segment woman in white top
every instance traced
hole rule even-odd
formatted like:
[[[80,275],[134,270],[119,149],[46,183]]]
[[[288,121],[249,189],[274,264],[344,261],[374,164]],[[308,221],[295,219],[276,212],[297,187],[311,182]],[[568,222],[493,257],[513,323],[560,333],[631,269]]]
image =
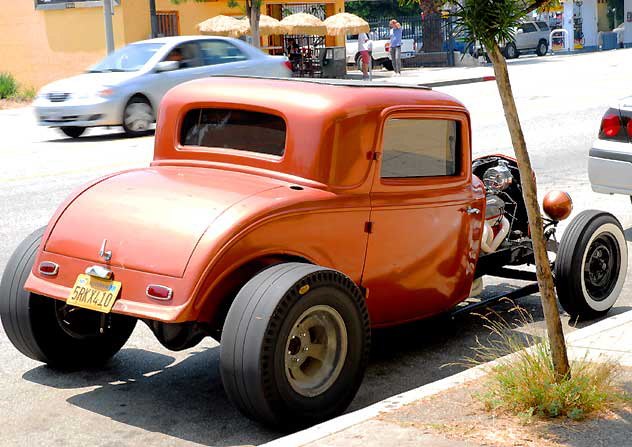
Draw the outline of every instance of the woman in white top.
[[[369,79],[368,70],[369,63],[370,59],[369,50],[370,52],[371,42],[367,34],[368,33],[359,33],[358,36],[358,51],[361,57],[362,65],[363,80]]]

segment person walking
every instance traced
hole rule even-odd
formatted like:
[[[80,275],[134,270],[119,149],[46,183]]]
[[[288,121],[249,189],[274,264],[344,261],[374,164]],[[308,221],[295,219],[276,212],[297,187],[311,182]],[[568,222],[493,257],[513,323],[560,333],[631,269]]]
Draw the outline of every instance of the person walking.
[[[358,33],[358,52],[360,55],[361,64],[361,68],[363,76],[363,80],[369,80],[369,63],[370,59],[369,50],[371,43],[367,33]]]
[[[390,54],[393,67],[394,71],[394,76],[401,76],[401,56],[402,34],[402,28],[400,23],[396,19],[391,19],[389,23],[390,28]]]

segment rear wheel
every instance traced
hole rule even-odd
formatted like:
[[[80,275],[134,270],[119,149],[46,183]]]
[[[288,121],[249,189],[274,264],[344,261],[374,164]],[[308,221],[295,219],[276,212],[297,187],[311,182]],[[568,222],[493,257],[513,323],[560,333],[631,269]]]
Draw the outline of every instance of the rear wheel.
[[[382,66],[388,70],[389,71],[393,71],[394,68],[393,67],[392,61],[389,59],[388,59],[383,62],[382,61]]]
[[[620,223],[615,217],[608,213],[588,209],[576,216],[566,229],[561,239],[555,264],[556,287],[560,303],[566,312],[574,319],[590,319],[605,314],[616,302],[624,283],[627,270],[627,248],[624,234]]]
[[[85,127],[71,126],[63,126],[65,127],[60,127],[61,132],[65,134],[67,136],[73,138],[79,138],[85,131]]]
[[[541,40],[536,48],[536,54],[539,56],[543,56],[547,54],[548,50],[548,42],[545,40]]]
[[[220,367],[222,379],[229,398],[246,416],[261,422],[286,429],[308,426],[335,416],[344,411],[355,395],[361,383],[368,360],[370,337],[369,319],[363,296],[351,280],[337,271],[309,264],[285,263],[268,268],[255,276],[241,289],[229,311],[224,326],[220,350]]]
[[[45,297],[24,290],[24,284],[31,270],[44,231],[43,227],[28,236],[18,247],[9,260],[0,283],[0,319],[8,338],[17,349],[28,357],[56,367],[71,369],[102,364],[119,351],[131,334],[136,324],[136,319],[122,315],[110,314],[103,314],[66,305],[63,301]]]
[[[146,98],[139,96],[135,96],[126,104],[123,114],[123,127],[126,133],[130,136],[140,136],[146,134],[154,120],[154,115],[152,107],[148,100]]]

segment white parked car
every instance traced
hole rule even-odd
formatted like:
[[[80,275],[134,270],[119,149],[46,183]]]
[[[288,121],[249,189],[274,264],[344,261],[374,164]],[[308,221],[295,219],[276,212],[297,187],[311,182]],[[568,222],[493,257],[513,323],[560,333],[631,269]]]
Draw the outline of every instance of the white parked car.
[[[547,54],[550,43],[550,34],[551,30],[547,23],[543,21],[527,21],[519,25],[515,30],[513,40],[507,43],[501,48],[506,58],[511,59],[518,58],[521,54],[534,53],[539,56],[543,56]],[[484,49],[478,43],[474,49],[474,56],[477,57],[485,53]]]
[[[614,193],[628,195],[632,198],[632,96],[620,100],[605,112],[601,122],[598,139],[594,141],[589,153],[588,173],[592,189],[596,192],[612,194]]]
[[[133,43],[114,52],[83,74],[54,82],[42,88],[34,103],[38,123],[43,126],[58,127],[66,135],[77,139],[87,127],[106,126],[122,126],[128,135],[140,135],[147,131],[155,120],[159,102],[169,89],[184,82],[214,75],[250,75],[276,77],[291,77],[291,65],[285,56],[270,56],[240,40],[230,38],[209,36],[178,36],[152,39]]]
[[[371,54],[373,67],[382,66],[388,70],[393,70],[393,66],[390,57],[390,39],[386,38],[379,39],[379,37],[384,37],[389,34],[383,30],[379,34],[375,32],[370,32],[369,35],[372,45],[372,50]],[[346,58],[347,64],[355,64],[361,70],[360,55],[358,51],[358,35],[352,35],[347,38],[346,43]],[[412,58],[416,53],[416,44],[413,38],[402,38],[402,44],[401,59]]]

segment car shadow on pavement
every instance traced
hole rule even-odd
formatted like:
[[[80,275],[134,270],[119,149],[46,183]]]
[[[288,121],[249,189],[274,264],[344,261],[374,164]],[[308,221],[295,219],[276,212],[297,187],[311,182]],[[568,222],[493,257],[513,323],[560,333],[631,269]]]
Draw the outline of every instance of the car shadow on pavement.
[[[222,446],[263,443],[278,437],[283,434],[268,430],[244,417],[229,401],[223,389],[219,373],[219,347],[208,348],[193,348],[184,360],[176,362],[174,357],[139,349],[123,349],[104,369],[93,369],[69,373],[42,366],[27,371],[22,377],[26,380],[54,388],[77,390],[76,394],[67,399],[68,403],[119,422],[146,430],[205,445]],[[92,388],[96,388],[82,393],[82,388]]]
[[[66,137],[60,134],[59,138],[56,138],[42,141],[41,143],[65,143],[76,144],[92,142],[97,142],[126,139],[146,137],[147,136],[152,136],[156,133],[153,129],[137,137],[130,136],[123,132],[107,133],[92,135],[82,136],[78,138],[74,138]]]

